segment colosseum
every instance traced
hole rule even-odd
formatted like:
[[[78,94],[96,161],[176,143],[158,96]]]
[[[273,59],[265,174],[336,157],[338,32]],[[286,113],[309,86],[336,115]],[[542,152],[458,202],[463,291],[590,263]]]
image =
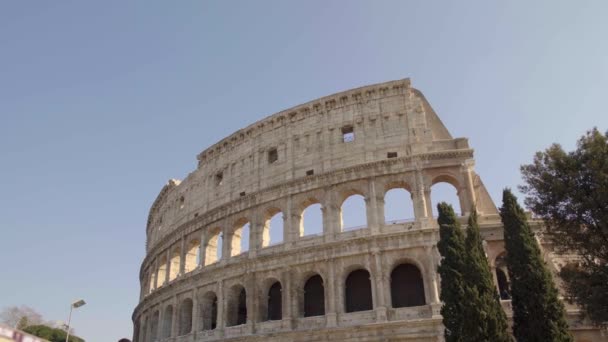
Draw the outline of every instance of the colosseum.
[[[134,341],[443,341],[443,328],[440,310],[437,242],[439,238],[438,225],[433,217],[434,185],[444,182],[454,189],[455,206],[461,208],[463,222],[475,204],[503,308],[511,315],[500,216],[474,166],[473,151],[466,138],[453,138],[421,92],[411,87],[409,78],[362,87],[324,97],[270,116],[232,134],[198,154],[198,167],[182,181],[172,179],[163,187],[151,208],[147,223],[146,255],[139,274],[141,284],[140,301],[133,314]],[[577,308],[567,304],[570,325],[578,341],[602,341],[599,330],[579,319]],[[403,208],[404,218],[386,217],[385,210],[398,191],[407,195],[396,206]],[[343,211],[346,204],[361,208],[354,214],[363,218],[363,225],[348,227],[349,215]],[[543,246],[550,267],[559,268],[559,258],[554,256],[548,243]]]

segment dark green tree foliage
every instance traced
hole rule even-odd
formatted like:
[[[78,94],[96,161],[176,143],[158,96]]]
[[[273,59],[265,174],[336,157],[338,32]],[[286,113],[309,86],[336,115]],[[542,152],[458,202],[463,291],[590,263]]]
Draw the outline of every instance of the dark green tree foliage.
[[[51,342],[66,342],[66,331],[58,328],[54,328],[44,325],[32,325],[22,330],[25,332],[48,340]],[[69,342],[84,342],[84,340],[78,337],[70,335]]]
[[[438,270],[441,277],[441,299],[443,303],[441,311],[445,328],[444,334],[446,342],[464,342],[468,341],[463,329],[464,325],[465,302],[468,300],[465,296],[465,288],[464,273],[466,266],[466,253],[464,243],[464,237],[452,206],[444,202],[438,204],[438,221],[440,229],[440,240],[437,245],[442,258]]]
[[[469,217],[465,243],[465,249],[467,253],[467,267],[465,271],[465,280],[466,284],[464,292],[466,297],[464,329],[467,336],[467,341],[490,341],[495,342],[512,341],[508,331],[508,324],[506,315],[501,305],[498,293],[494,284],[492,275],[483,246],[482,239],[477,221],[477,212],[473,209]]]
[[[558,298],[558,292],[551,275],[542,258],[540,250],[533,233],[529,226],[524,212],[517,202],[516,197],[506,188],[503,192],[503,205],[500,209],[500,213],[504,227],[504,236],[507,266],[511,283],[512,302],[514,318],[513,332],[518,342],[532,341],[537,342],[553,342],[574,341],[568,332],[568,326],[564,316],[564,305]]]
[[[554,244],[560,251],[568,253],[574,252],[581,256],[581,263],[564,268],[560,274],[563,278],[568,296],[582,307],[593,321],[600,323],[608,322],[608,132],[603,134],[595,128],[579,139],[576,150],[566,153],[559,144],[554,144],[543,152],[537,152],[532,164],[522,166],[521,171],[526,184],[520,188],[527,196],[525,203],[534,213],[546,222],[548,232],[553,239]]]

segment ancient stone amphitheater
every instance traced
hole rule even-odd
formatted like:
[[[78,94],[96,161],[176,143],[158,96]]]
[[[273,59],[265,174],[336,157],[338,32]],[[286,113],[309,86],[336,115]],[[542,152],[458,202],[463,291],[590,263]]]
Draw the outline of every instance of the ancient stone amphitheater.
[[[441,341],[443,333],[436,268],[440,260],[436,246],[439,236],[432,208],[434,201],[432,187],[438,183],[447,183],[454,187],[464,220],[474,203],[479,213],[488,256],[505,310],[510,313],[508,281],[503,262],[502,228],[496,207],[474,169],[473,151],[465,138],[453,138],[422,94],[406,79],[367,86],[324,97],[270,116],[232,134],[198,155],[198,168],[182,181],[172,179],[162,188],[150,211],[147,226],[146,256],[140,269],[141,297],[133,315],[135,341]],[[385,218],[385,201],[389,193],[397,190],[409,193],[403,204],[404,214],[409,208],[413,217],[390,221]],[[579,340],[596,341],[598,331],[576,319],[577,308],[569,307],[572,327]],[[344,204],[352,200],[360,202],[364,226],[345,227]]]

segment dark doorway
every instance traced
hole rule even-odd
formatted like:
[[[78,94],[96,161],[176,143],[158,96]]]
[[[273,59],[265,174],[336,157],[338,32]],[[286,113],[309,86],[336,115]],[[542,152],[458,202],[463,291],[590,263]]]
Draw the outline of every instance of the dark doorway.
[[[239,294],[238,301],[237,316],[236,325],[246,324],[247,318],[246,294],[246,293],[245,289],[242,289]]]
[[[282,320],[282,287],[280,282],[275,282],[270,288],[268,292],[268,309],[267,316],[268,320]]]
[[[304,286],[304,317],[318,316],[325,315],[324,294],[324,287],[322,278],[318,275],[314,275],[307,280]]]
[[[393,308],[419,306],[425,304],[425,298],[424,285],[421,273],[417,267],[411,264],[400,264],[391,272],[391,292],[392,304]]]

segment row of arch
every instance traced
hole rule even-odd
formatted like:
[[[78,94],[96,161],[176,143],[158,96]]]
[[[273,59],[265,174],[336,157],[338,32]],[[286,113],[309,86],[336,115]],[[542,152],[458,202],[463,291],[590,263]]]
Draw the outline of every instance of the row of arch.
[[[396,266],[390,274],[390,284],[391,304],[393,308],[421,306],[426,304],[424,281],[421,273],[418,267],[409,263],[403,263]],[[373,310],[372,289],[372,281],[369,271],[363,268],[358,268],[349,273],[344,282],[344,309],[345,313]],[[325,283],[320,274],[312,274],[305,281],[301,289],[303,296],[301,307],[303,317],[325,316]],[[225,323],[227,327],[245,324],[250,320],[246,289],[242,284],[236,284],[228,289],[225,311]],[[261,321],[283,320],[283,301],[287,299],[280,281],[272,279],[263,295],[260,299]],[[142,341],[147,341],[146,336],[149,327],[150,340],[154,341],[159,337],[163,339],[172,337],[174,309],[172,305],[168,305],[164,309],[161,323],[159,310],[155,311],[149,319],[144,320]],[[218,328],[218,297],[215,292],[209,291],[202,296],[199,305],[200,330],[213,330]],[[191,298],[185,298],[179,303],[177,315],[176,330],[178,337],[192,332],[193,320],[197,318],[193,314],[194,303]]]
[[[181,246],[174,246],[170,254],[164,253],[157,260],[157,268],[151,271],[145,293],[149,293],[168,282],[177,278],[179,274],[192,272],[198,267],[208,266],[224,258],[237,256],[254,248],[265,248],[284,242],[286,225],[288,218],[280,208],[272,207],[264,212],[263,221],[260,225],[259,236],[252,236],[256,231],[249,219],[241,218],[234,223],[233,228],[225,231],[218,227],[207,230],[206,235],[202,238],[194,237],[189,239],[182,252]],[[413,197],[405,184],[395,184],[384,193],[383,204],[384,224],[400,223],[415,220]],[[340,231],[349,231],[368,227],[368,215],[369,209],[368,200],[362,191],[351,190],[343,199],[340,204],[337,218]],[[302,237],[312,235],[322,235],[326,229],[326,219],[323,207],[319,200],[312,197],[306,199],[297,207],[301,210],[297,215],[297,236]],[[458,213],[462,199],[454,184],[440,181],[432,186],[432,191],[438,196],[432,196],[434,202],[444,201],[452,203]]]

